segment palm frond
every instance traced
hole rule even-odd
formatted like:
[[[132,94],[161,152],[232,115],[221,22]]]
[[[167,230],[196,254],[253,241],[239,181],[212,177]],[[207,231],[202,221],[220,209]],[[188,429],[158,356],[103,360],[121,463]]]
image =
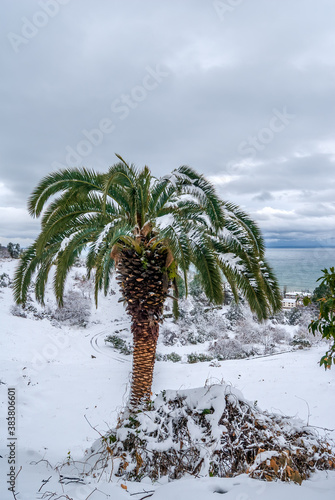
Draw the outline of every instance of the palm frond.
[[[206,295],[210,301],[216,304],[222,304],[224,299],[223,285],[222,276],[216,253],[209,239],[200,234],[194,234],[191,242],[192,254],[192,261],[199,273],[201,281],[201,283]]]
[[[103,176],[85,168],[80,169],[66,169],[51,173],[43,178],[34,190],[28,200],[28,212],[33,216],[38,217],[41,213],[47,200],[52,196],[60,192],[69,191],[76,191],[76,195],[80,191],[82,196],[93,190],[101,191]]]
[[[14,275],[13,292],[16,303],[20,304],[24,304],[26,303],[29,287],[32,281],[33,275],[36,269],[40,262],[36,255],[36,244],[34,243],[25,251],[21,257],[19,264],[16,270]]]
[[[183,194],[189,194],[198,200],[201,204],[206,214],[209,218],[215,229],[217,230],[223,226],[224,222],[224,216],[222,208],[222,202],[218,196],[212,184],[188,166],[181,166],[176,170],[177,174],[183,174],[179,186]]]
[[[88,276],[95,270],[95,299],[97,304],[98,292],[102,289],[107,293],[114,264],[111,248],[131,249],[141,255],[148,246],[154,251],[159,248],[170,256],[168,263],[173,261],[174,273],[182,272],[187,294],[187,277],[191,264],[198,270],[204,291],[210,300],[219,305],[224,300],[224,275],[230,285],[236,300],[241,292],[260,319],[279,309],[281,301],[278,283],[272,270],[264,258],[265,248],[260,229],[252,219],[235,204],[220,200],[213,185],[201,175],[188,166],[181,166],[169,175],[158,179],[153,177],[148,167],[139,170],[133,165],[126,162],[120,155],[116,155],[119,161],[103,174],[85,168],[65,169],[50,174],[42,179],[28,200],[28,209],[31,216],[38,217],[43,213],[40,233],[35,242],[23,255],[14,279],[14,298],[19,303],[25,303],[30,285],[36,272],[35,292],[37,299],[43,303],[48,274],[55,263],[54,290],[58,303],[62,304],[66,277],[76,258],[84,248],[89,247],[86,262]]]

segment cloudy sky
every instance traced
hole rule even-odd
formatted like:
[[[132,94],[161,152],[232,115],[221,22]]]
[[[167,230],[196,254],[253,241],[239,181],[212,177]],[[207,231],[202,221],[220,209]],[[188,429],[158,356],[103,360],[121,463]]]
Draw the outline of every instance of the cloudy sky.
[[[335,165],[334,104],[335,2],[330,0],[147,0],[3,0],[0,24],[1,36],[0,232],[0,244],[15,241],[26,247],[37,236],[40,222],[29,218],[26,209],[27,197],[41,178],[55,169],[82,165],[104,171],[116,161],[115,152],[139,166],[148,165],[156,176],[164,175],[180,165],[188,164],[211,179],[222,198],[238,204],[258,222],[269,246],[335,246]]]

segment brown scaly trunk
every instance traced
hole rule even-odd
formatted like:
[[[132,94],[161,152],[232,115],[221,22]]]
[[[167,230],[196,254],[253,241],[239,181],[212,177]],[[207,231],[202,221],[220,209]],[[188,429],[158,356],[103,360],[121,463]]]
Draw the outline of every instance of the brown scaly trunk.
[[[120,251],[118,258],[117,272],[123,298],[126,303],[126,309],[132,320],[132,329],[134,348],[132,382],[130,398],[130,407],[135,408],[150,401],[153,372],[155,360],[156,347],[159,331],[159,323],[163,318],[163,307],[171,282],[166,271],[167,251],[157,246],[153,251],[146,242],[142,240],[143,252],[141,256],[132,249],[125,248]]]
[[[137,331],[139,328],[134,321],[132,325],[132,330],[134,341],[133,363],[132,374],[132,380],[130,400],[131,407],[135,407],[142,404],[147,404],[151,398],[151,391],[155,358],[159,327],[158,322],[155,322],[150,328],[149,323],[140,326],[143,330],[139,335]]]

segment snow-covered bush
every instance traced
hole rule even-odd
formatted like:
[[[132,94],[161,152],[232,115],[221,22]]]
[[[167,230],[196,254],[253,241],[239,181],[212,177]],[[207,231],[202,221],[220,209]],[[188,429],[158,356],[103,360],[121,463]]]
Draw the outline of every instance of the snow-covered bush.
[[[133,350],[133,349],[130,343],[129,343],[125,340],[121,338],[116,335],[111,335],[105,338],[105,342],[108,342],[113,348],[117,350],[121,353],[127,355],[128,355],[132,354]]]
[[[308,339],[304,337],[300,337],[299,335],[294,335],[293,339],[291,341],[291,345],[294,346],[301,348],[311,347],[311,343]]]
[[[187,362],[191,364],[199,362],[203,362],[212,361],[213,359],[213,357],[209,355],[207,355],[203,353],[191,353],[187,355]]]
[[[65,294],[64,299],[64,306],[56,309],[54,313],[52,314],[52,318],[60,322],[65,322],[71,326],[80,326],[85,327],[89,321],[91,306],[91,301],[86,297],[85,297],[77,291],[71,290]]]
[[[182,359],[182,358],[178,353],[174,352],[173,352],[166,354],[162,354],[158,352],[157,352],[155,357],[156,361],[162,361],[167,362],[165,361],[170,361],[174,363],[180,362]]]
[[[11,281],[10,276],[6,273],[2,273],[0,276],[0,288],[3,287],[7,287],[11,285]]]
[[[234,330],[236,337],[242,344],[255,345],[263,345],[268,354],[270,348],[273,349],[277,344],[290,343],[291,337],[284,328],[276,324],[269,322],[265,324],[261,324],[249,321],[244,321],[237,325]]]
[[[178,353],[174,352],[172,352],[168,354],[163,357],[166,358],[167,361],[171,361],[175,363],[178,362],[180,362],[182,358],[181,357]]]
[[[187,344],[191,344],[195,345],[199,343],[201,344],[205,342],[210,338],[210,334],[209,331],[204,328],[200,328],[195,325],[194,326],[187,334]]]
[[[248,353],[239,340],[233,339],[227,339],[223,338],[213,342],[209,347],[209,351],[213,356],[219,360],[234,359],[238,359],[245,358],[248,354]]]
[[[310,346],[320,342],[322,339],[320,332],[316,332],[314,336],[306,325],[304,321],[301,325],[300,323],[299,326],[295,333],[295,334],[291,342],[291,345],[295,345],[305,347],[310,347]]]
[[[91,298],[91,293],[93,289],[93,282],[92,280],[87,278],[86,274],[82,274],[77,271],[74,276],[74,283],[75,289],[79,290],[82,293],[83,297]]]
[[[302,316],[302,312],[303,312],[301,307],[294,307],[287,313],[289,325],[295,325],[299,324],[300,321]]]
[[[14,244],[11,242],[7,244],[7,249],[11,257],[16,259],[20,257],[21,249],[19,244],[18,243]]]
[[[48,308],[38,307],[40,308],[35,307],[34,303],[29,299],[25,305],[19,305],[15,304],[11,306],[10,311],[13,316],[25,318],[38,319],[38,320],[46,318],[50,318],[50,311]]]
[[[233,325],[237,324],[237,323],[242,321],[246,318],[245,317],[243,310],[239,302],[237,305],[236,302],[232,301],[230,305],[229,309],[226,315],[226,319]]]
[[[249,321],[242,321],[235,327],[234,332],[238,340],[243,344],[261,344],[264,337],[264,333],[257,323],[253,323]]]
[[[180,330],[179,326],[170,323],[168,324],[164,324],[161,328],[160,335],[164,345],[169,346],[175,345],[178,341],[180,338]]]
[[[317,470],[335,469],[335,457],[330,445],[325,438],[321,438],[314,428],[307,427],[301,420],[263,411],[243,397],[241,392],[228,385],[216,385],[209,387],[180,391],[163,391],[147,410],[121,416],[117,427],[97,441],[87,453],[88,457],[85,466],[85,473],[90,466],[90,473],[101,476],[105,472],[109,480],[132,480],[138,481],[145,477],[156,480],[166,476],[171,480],[189,476],[205,476],[228,477],[244,473],[252,477],[270,481],[274,480],[291,481],[299,484]]]
[[[27,318],[27,314],[26,312],[21,305],[18,305],[16,304],[11,306],[10,311],[13,316],[24,318]]]
[[[227,322],[220,310],[210,309],[203,307],[198,302],[195,308],[190,300],[186,301],[181,301],[181,315],[177,322],[167,322],[161,327],[160,335],[164,345],[172,346],[178,343],[185,345],[202,343],[224,336],[227,329]]]
[[[277,345],[289,344],[292,336],[278,323],[270,320],[265,323],[260,323],[254,319],[249,309],[243,304],[232,303],[228,311],[224,308],[210,308],[192,300],[182,301],[183,311],[180,318],[177,322],[168,322],[162,326],[160,335],[164,344],[170,346],[178,344],[185,345],[195,345],[210,342],[210,354],[220,360],[225,359],[237,359],[256,354],[270,354],[276,351]],[[304,318],[306,313],[302,312],[300,318]]]
[[[279,311],[279,312],[272,316],[270,316],[270,320],[275,324],[281,324],[283,325],[288,324],[288,317],[284,310]]]
[[[274,343],[278,344],[279,343],[289,342],[290,340],[290,336],[285,329],[285,328],[278,326],[274,326],[270,328],[272,337]]]

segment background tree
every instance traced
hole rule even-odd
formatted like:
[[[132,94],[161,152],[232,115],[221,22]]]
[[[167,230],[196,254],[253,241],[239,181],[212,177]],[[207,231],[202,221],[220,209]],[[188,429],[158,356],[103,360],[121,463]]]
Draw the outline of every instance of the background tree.
[[[82,168],[61,170],[50,174],[41,180],[29,199],[28,208],[31,215],[37,217],[43,213],[40,233],[36,240],[24,253],[15,275],[14,294],[17,303],[25,303],[29,286],[36,272],[34,287],[37,300],[43,304],[46,283],[51,268],[55,266],[53,285],[58,304],[62,306],[66,275],[82,250],[88,247],[86,263],[88,274],[95,272],[95,300],[97,305],[99,290],[103,289],[106,295],[109,285],[111,272],[115,268],[126,308],[132,319],[131,328],[134,342],[133,371],[130,401],[132,407],[150,399],[155,354],[160,322],[163,318],[163,305],[170,292],[173,298],[174,312],[178,315],[178,282],[182,282],[187,295],[187,277],[191,264],[197,270],[202,288],[209,300],[216,304],[222,304],[224,299],[224,276],[229,283],[236,301],[240,290],[260,320],[281,308],[281,297],[276,279],[265,259],[263,239],[257,225],[237,206],[220,200],[211,184],[203,177],[187,166],[180,167],[167,176],[156,179],[147,167],[139,170],[118,156],[120,161],[103,174]],[[51,197],[50,205],[44,207]]]
[[[320,310],[318,320],[312,320],[309,326],[309,330],[315,335],[318,330],[321,333],[322,337],[332,342],[327,351],[320,361],[320,366],[324,366],[326,370],[331,368],[332,363],[335,363],[335,270],[332,266],[329,271],[326,269],[322,270],[324,276],[322,276],[316,281],[321,281],[320,286],[314,291],[313,296],[317,296],[323,293],[324,295],[317,299],[320,305]],[[310,301],[307,297],[303,304],[307,306]]]
[[[330,289],[329,285],[325,282],[322,282],[321,284],[314,289],[311,300],[315,303],[318,303],[319,300],[323,298],[330,293]],[[323,278],[318,278],[321,279]]]
[[[7,249],[9,253],[12,258],[19,258],[21,253],[20,245],[17,243],[15,244],[11,242],[9,242],[7,246]]]

